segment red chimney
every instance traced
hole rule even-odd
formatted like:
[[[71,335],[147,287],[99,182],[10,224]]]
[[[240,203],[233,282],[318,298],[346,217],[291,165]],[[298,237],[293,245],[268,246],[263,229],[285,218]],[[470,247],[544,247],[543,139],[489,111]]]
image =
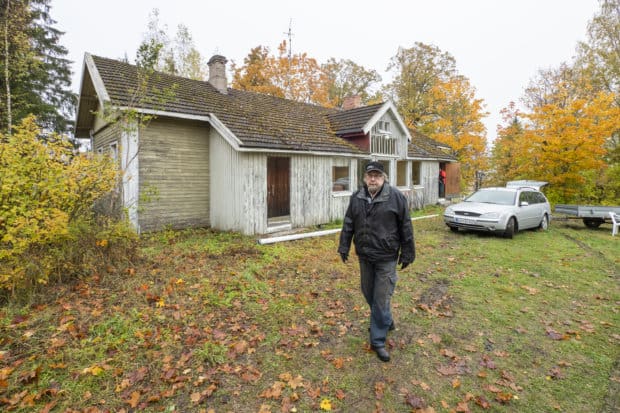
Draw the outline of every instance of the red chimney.
[[[349,96],[345,97],[343,102],[342,109],[347,110],[361,107],[362,105],[361,95],[355,95],[353,96]]]

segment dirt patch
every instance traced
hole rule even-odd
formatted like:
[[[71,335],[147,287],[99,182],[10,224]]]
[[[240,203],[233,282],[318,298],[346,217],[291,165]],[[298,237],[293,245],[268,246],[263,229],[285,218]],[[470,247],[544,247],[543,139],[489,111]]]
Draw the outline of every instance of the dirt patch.
[[[446,279],[440,279],[434,281],[432,285],[421,293],[420,297],[416,302],[416,307],[417,307],[430,312],[439,312],[443,315],[452,315],[452,298],[448,292],[449,291],[450,281]]]

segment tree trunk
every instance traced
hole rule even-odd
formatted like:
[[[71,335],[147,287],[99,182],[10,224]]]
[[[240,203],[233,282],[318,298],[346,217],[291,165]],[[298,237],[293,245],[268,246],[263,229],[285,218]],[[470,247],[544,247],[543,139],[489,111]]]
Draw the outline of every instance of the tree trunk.
[[[10,4],[10,0],[7,0],[5,14],[4,31],[5,63],[5,69],[4,74],[5,78],[6,90],[7,98],[6,96],[7,114],[7,133],[10,137],[12,130],[12,124],[11,101],[11,95],[9,69],[9,49],[8,32],[9,18]]]

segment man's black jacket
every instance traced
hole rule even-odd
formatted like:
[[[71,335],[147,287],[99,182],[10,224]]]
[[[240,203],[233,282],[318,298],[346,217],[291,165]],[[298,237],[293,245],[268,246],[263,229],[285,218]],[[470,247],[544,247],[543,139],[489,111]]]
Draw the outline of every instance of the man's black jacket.
[[[377,196],[372,201],[365,186],[351,196],[349,205],[345,216],[338,249],[339,253],[348,255],[352,239],[353,239],[358,257],[372,261],[388,261],[398,259],[400,254],[400,262],[412,263],[415,258],[415,251],[414,236],[406,198],[399,190],[385,183]]]

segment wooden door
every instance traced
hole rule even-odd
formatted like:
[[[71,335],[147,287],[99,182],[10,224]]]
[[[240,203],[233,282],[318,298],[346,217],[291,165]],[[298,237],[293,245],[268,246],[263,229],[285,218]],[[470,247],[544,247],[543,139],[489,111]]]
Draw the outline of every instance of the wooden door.
[[[280,157],[268,157],[267,162],[267,202],[268,218],[283,216],[288,216],[290,213],[290,158]]]
[[[460,193],[460,164],[455,162],[456,163],[446,163],[446,181],[445,198],[449,199],[451,198],[458,197]]]

